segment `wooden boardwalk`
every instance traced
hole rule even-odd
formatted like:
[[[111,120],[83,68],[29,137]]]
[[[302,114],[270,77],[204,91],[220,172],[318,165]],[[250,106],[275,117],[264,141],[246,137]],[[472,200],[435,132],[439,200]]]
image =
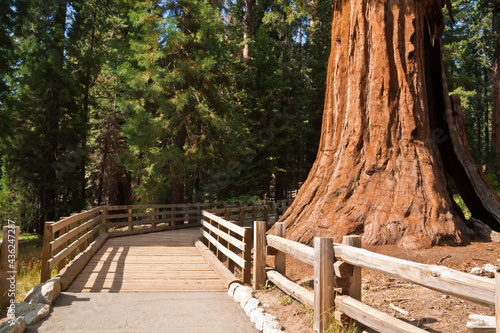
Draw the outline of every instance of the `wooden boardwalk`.
[[[139,235],[111,238],[103,245],[69,287],[66,291],[73,292],[177,292],[228,291],[202,255],[193,244],[194,240],[200,236],[199,228],[193,228],[144,234]]]

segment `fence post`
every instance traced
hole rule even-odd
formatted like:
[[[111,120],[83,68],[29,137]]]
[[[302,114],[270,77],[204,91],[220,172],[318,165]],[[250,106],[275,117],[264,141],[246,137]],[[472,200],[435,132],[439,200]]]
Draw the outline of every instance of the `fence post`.
[[[9,238],[9,230],[13,230],[7,226],[3,226],[3,241],[1,242],[0,255],[0,309],[6,309],[10,304],[11,297],[9,296],[11,287],[11,281],[7,278],[15,277],[17,273],[18,251],[18,244],[19,228],[18,226],[14,227],[14,242],[12,242],[12,233]],[[9,255],[15,258],[12,264],[12,258],[9,262]]]
[[[78,248],[75,248],[75,250],[71,252],[70,256],[68,261],[71,261],[78,253]],[[80,220],[77,220],[70,225],[70,230],[68,231],[71,231],[77,227],[78,227]],[[70,240],[70,244],[73,243],[78,240],[78,235],[74,235]],[[73,216],[77,214],[78,213],[73,213],[69,216]]]
[[[64,257],[58,264],[58,272],[59,272],[66,266],[67,258],[68,257]],[[59,236],[57,237],[60,237],[68,232],[68,230],[69,226],[67,226],[60,230],[59,231]],[[67,241],[66,243],[60,246],[56,251],[57,252],[59,252],[63,250],[68,246]],[[61,220],[68,218],[66,217],[60,217],[59,221],[63,221]]]
[[[333,240],[330,238],[323,238],[315,237],[314,240],[314,302],[314,322],[313,327],[315,333],[324,333],[330,320],[330,314],[334,308],[334,274],[333,267],[334,259]]]
[[[254,290],[258,290],[261,285],[265,285],[266,281],[266,274],[265,270],[266,262],[266,231],[267,227],[265,221],[254,221],[254,253],[253,282],[253,286]]]
[[[176,209],[177,211],[176,206],[173,206],[171,209],[171,217],[172,221],[171,222],[171,226],[174,228],[172,229],[176,229],[177,224],[176,217],[177,219],[177,215],[175,213]]]
[[[252,211],[252,221],[256,221],[257,219],[257,207],[255,206],[253,206]],[[267,223],[266,224],[267,226]]]
[[[252,262],[251,258],[252,240],[252,228],[250,227],[244,227],[244,232],[243,241],[245,244],[245,248],[243,254],[243,258],[245,261],[245,266],[243,269],[242,273],[243,283],[246,284],[250,284],[251,282],[251,274]]]
[[[103,219],[102,217],[102,222],[105,226],[103,231],[107,233],[109,233],[109,229],[110,229],[108,225],[109,221],[107,217],[109,211],[107,207],[106,206],[102,208],[102,213]]]
[[[79,245],[78,250],[79,253],[83,252],[86,248],[88,246],[86,246],[88,242],[83,242],[83,243]],[[86,222],[92,218],[93,217],[87,217],[81,220],[81,224],[85,223]],[[85,229],[80,233],[79,234],[78,238],[82,236],[81,235],[85,234],[87,229],[89,228]],[[82,209],[80,213],[84,213],[87,211]]]
[[[240,206],[239,209],[239,223],[241,227],[244,227],[245,212],[243,207]]]
[[[283,275],[286,275],[286,256],[285,252],[277,251],[275,258],[274,265],[277,272]],[[285,224],[284,222],[280,222],[275,224],[275,235],[284,238],[286,237],[286,229]]]
[[[265,219],[266,225],[269,225],[269,216],[268,205],[264,204],[263,209],[264,221]]]
[[[214,252],[217,257],[218,257],[218,248],[211,242],[207,240],[208,244],[208,248],[213,252]],[[215,227],[215,222],[210,218],[206,218],[210,221],[207,222],[211,225]],[[214,236],[215,236],[214,232],[209,229],[208,232],[209,235],[215,238]]]
[[[234,275],[234,263],[232,259],[228,258],[227,259],[227,267]],[[228,248],[231,252],[237,252],[234,250],[238,249],[234,246],[230,244],[232,243],[227,242]],[[233,234],[230,229],[227,229],[227,234],[230,236],[236,235],[237,234]],[[229,223],[236,224],[234,221],[228,221]]]
[[[130,225],[129,226],[129,230],[133,230],[134,228],[133,223],[132,225],[133,219],[133,210],[132,208],[128,208],[128,221]]]
[[[278,203],[274,202],[273,205],[273,209],[275,216],[275,221],[278,221],[280,216],[279,213],[279,211],[280,207]]]
[[[349,277],[349,282],[347,287],[346,294],[355,299],[361,301],[362,288],[361,271],[361,267],[357,266],[353,266],[353,272],[351,277]],[[349,236],[344,236],[342,244],[346,245],[361,248],[361,236],[357,235],[351,235]]]
[[[496,333],[500,333],[500,273],[496,272],[498,273],[495,273],[495,307],[496,327]]]
[[[56,222],[45,222],[44,227],[43,247],[42,251],[41,276],[41,283],[45,282],[51,278],[51,270],[48,265],[48,261],[52,255],[52,253],[50,250],[50,243],[54,240],[54,236],[52,233],[51,226]]]
[[[157,216],[155,215],[157,211],[158,210],[154,207],[153,206],[151,213],[154,215],[151,215],[152,223],[152,228],[155,229],[156,227]]]

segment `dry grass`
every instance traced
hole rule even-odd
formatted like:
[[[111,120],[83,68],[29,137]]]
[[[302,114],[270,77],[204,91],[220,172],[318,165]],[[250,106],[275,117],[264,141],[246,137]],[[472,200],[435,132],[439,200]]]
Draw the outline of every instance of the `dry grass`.
[[[19,247],[17,275],[16,302],[22,302],[31,289],[40,283],[41,275],[41,263],[43,240],[43,236],[35,234],[21,234],[19,237]],[[56,268],[53,269],[52,276],[56,275]]]
[[[34,234],[21,234],[19,237],[19,244],[18,267],[16,295],[16,301],[19,302],[23,301],[29,291],[35,286],[40,283],[41,271],[41,261],[43,238],[42,236]]]

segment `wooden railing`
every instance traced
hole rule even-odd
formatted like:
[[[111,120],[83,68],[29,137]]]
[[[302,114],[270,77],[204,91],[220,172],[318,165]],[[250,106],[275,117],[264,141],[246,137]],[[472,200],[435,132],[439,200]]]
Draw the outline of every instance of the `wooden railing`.
[[[224,213],[228,209],[241,211],[239,205],[243,210],[243,214],[239,213],[243,221],[248,219],[260,206],[252,204],[248,209],[242,202],[237,206],[229,206],[223,202],[217,203],[174,204],[156,205],[129,205],[97,207],[77,214],[73,214],[69,217],[62,217],[58,222],[46,222],[44,228],[44,239],[42,257],[41,282],[50,280],[52,270],[57,266],[58,274],[81,253],[87,250],[96,240],[99,235],[105,234],[109,237],[113,237],[200,226],[201,214],[202,210],[212,210],[219,211],[224,206]],[[277,203],[281,208],[288,207],[287,203]]]
[[[241,227],[246,225],[251,227],[254,221],[265,221],[268,226],[272,224],[281,217],[294,200],[288,199],[275,202],[270,202],[262,201],[261,203],[257,204],[253,202],[238,202],[237,204],[228,206],[224,204],[224,207],[216,209],[211,209],[210,212],[218,216],[223,218],[227,221],[236,221]],[[271,215],[273,218],[271,221]]]
[[[251,248],[252,248],[251,233],[252,227],[242,227],[237,225],[236,222],[228,221],[207,211],[202,211],[202,229],[201,227],[202,238],[205,244],[217,257],[221,262],[225,262],[227,267],[231,273],[235,274],[235,265],[239,267],[241,274],[241,279],[243,283],[250,284],[251,280]]]
[[[359,236],[349,236],[344,238],[344,244],[334,244],[330,238],[315,238],[313,248],[284,238],[285,234],[284,225],[276,225],[275,229],[278,235],[266,235],[264,227],[256,221],[254,243],[254,288],[265,283],[266,277],[281,289],[296,299],[314,308],[314,332],[324,332],[331,313],[335,309],[346,316],[380,332],[425,332],[425,331],[361,303],[361,267],[393,277],[401,279],[450,295],[480,304],[496,308],[497,322],[500,318],[500,291],[495,289],[495,281],[461,272],[441,266],[422,264],[374,253],[348,244],[362,245]],[[314,293],[298,285],[286,278],[284,259],[286,255],[290,255],[304,262],[314,266]],[[275,250],[275,270],[265,271],[266,245]],[[334,288],[342,288],[342,293],[335,295]],[[500,283],[500,276],[496,283]]]
[[[58,272],[62,270],[66,265],[70,261],[79,253],[85,250],[96,238],[100,232],[102,217],[101,215],[102,207],[97,207],[87,211],[67,217],[63,217],[57,222],[46,222],[44,226],[44,237],[42,255],[41,281],[43,282],[50,279],[52,268],[58,265]]]
[[[221,204],[213,203],[199,203],[195,204],[176,204],[154,205],[113,206],[107,206],[103,208],[103,227],[105,231],[110,233],[110,237],[120,236],[176,229],[195,227],[200,226],[201,213],[203,209],[209,209],[221,206]]]

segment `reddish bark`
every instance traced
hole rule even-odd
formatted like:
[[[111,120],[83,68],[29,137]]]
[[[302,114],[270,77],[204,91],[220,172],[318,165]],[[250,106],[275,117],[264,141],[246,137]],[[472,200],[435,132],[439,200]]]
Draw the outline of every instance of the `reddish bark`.
[[[497,156],[500,157],[500,43],[497,41],[500,37],[500,1],[496,1],[493,8],[492,12],[493,20],[493,31],[495,36],[497,37],[493,56],[493,100],[492,121],[493,125],[492,136],[493,136],[492,140],[495,148]]]
[[[410,1],[406,0],[377,1],[373,0],[336,0],[334,4],[331,53],[329,63],[321,142],[316,160],[307,179],[294,203],[282,218],[287,226],[287,237],[309,244],[315,236],[332,237],[339,242],[344,234],[362,234],[364,244],[395,244],[408,249],[424,248],[437,244],[461,244],[467,240],[470,231],[454,208],[448,192],[442,154],[449,146],[441,144],[450,139],[445,117],[446,80],[441,74],[442,62],[440,41],[443,25],[441,1],[429,0]]]

